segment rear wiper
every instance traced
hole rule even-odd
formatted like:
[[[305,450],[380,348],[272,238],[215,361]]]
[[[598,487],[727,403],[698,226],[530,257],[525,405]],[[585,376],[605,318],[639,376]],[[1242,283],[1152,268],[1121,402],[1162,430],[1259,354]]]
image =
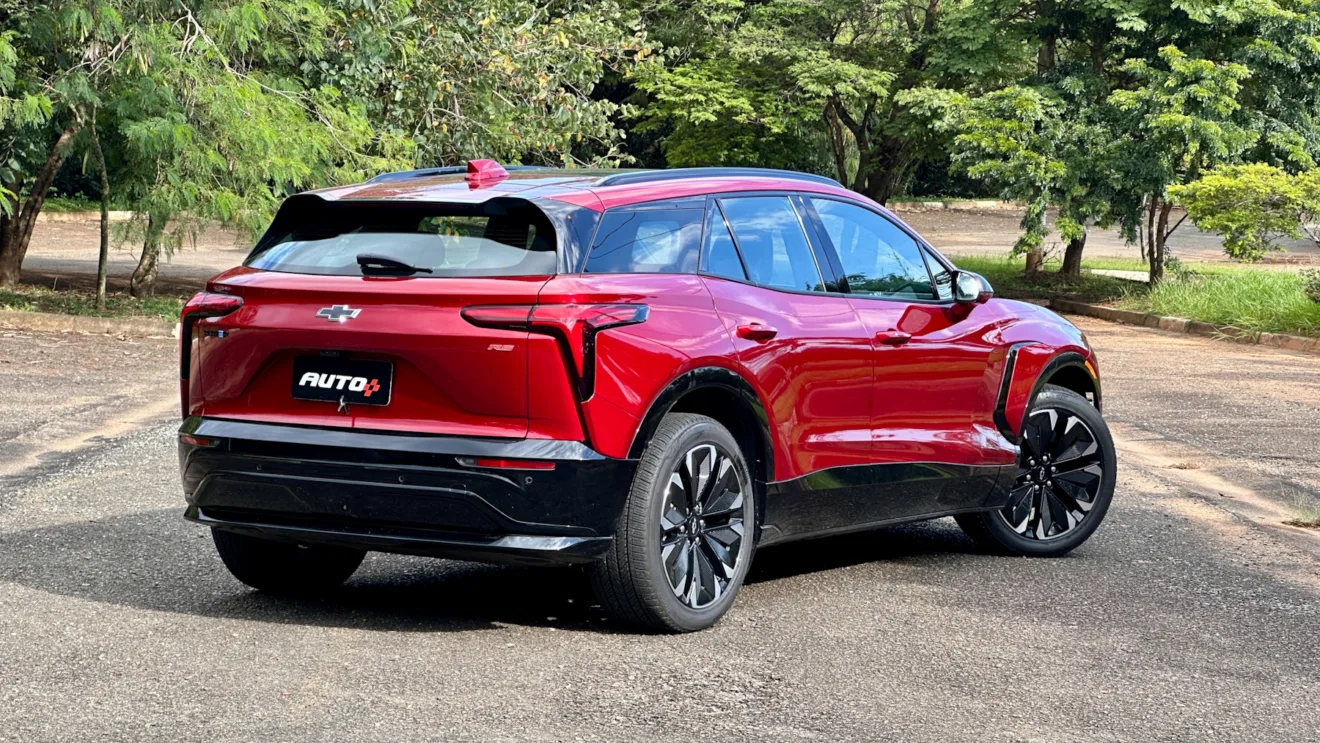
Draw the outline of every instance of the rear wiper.
[[[384,256],[372,254],[360,254],[355,257],[363,275],[390,276],[406,276],[418,273],[432,273],[432,269],[414,266],[399,260]]]

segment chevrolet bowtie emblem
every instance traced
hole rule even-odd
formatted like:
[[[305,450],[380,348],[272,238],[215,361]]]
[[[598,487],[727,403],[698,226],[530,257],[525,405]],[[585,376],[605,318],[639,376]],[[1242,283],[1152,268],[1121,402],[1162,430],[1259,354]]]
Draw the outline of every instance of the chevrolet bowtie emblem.
[[[343,323],[358,316],[362,309],[352,309],[347,305],[333,305],[333,306],[320,309],[316,314],[317,317],[324,318],[332,322]]]

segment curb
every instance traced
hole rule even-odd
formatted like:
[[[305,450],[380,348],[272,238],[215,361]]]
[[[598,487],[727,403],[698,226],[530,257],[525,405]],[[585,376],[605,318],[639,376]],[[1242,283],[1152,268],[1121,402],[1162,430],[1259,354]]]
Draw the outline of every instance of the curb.
[[[162,320],[154,320],[146,318],[107,318],[12,310],[0,310],[0,328],[25,331],[60,332],[119,335],[134,337],[178,337],[178,324]]]
[[[1227,325],[1220,325],[1172,317],[1162,316],[1062,299],[1052,299],[1048,306],[1055,311],[1094,317],[1113,322],[1134,325],[1211,338],[1232,340],[1241,343],[1264,345],[1285,350],[1316,354],[1320,354],[1320,337],[1305,337],[1285,334],[1251,331]]]
[[[80,222],[91,221],[100,222],[100,211],[76,212],[51,212],[41,211],[36,218],[36,223],[49,222]],[[107,217],[111,223],[131,221],[134,213],[129,211],[110,210]]]

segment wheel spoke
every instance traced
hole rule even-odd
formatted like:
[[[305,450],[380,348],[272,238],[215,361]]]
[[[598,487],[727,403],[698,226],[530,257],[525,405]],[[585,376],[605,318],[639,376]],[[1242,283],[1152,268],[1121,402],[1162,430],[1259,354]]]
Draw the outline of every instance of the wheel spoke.
[[[728,457],[721,457],[718,464],[720,468],[713,485],[703,501],[703,512],[706,516],[719,515],[741,508],[741,493],[738,484],[736,468]]]
[[[1070,416],[1062,419],[1067,421],[1063,431],[1059,432],[1057,437],[1053,443],[1050,452],[1056,461],[1068,461],[1096,448],[1094,440],[1089,430],[1079,418]]]
[[[675,595],[682,596],[686,590],[691,571],[691,551],[689,542],[685,540],[667,547],[662,551],[662,557],[671,586],[675,592]]]
[[[1045,497],[1037,497],[1037,504],[1038,506],[1034,520],[1034,527],[1033,531],[1037,539],[1045,539],[1048,535],[1048,525],[1052,519],[1052,517],[1049,499]]]
[[[1102,456],[1098,444],[1092,442],[1086,450],[1070,458],[1055,460],[1057,470],[1056,477],[1067,473],[1097,465],[1101,462]]]
[[[1049,433],[1052,429],[1054,418],[1053,411],[1045,411],[1050,417],[1040,420],[1043,416],[1032,414],[1023,429],[1023,442],[1028,449],[1031,458],[1038,458],[1047,452]]]
[[[1033,512],[1033,486],[1026,485],[1012,491],[1008,505],[1004,510],[1005,517],[1010,526],[1020,533],[1027,528],[1028,520]]]
[[[1090,509],[1092,505],[1090,500],[1079,499],[1075,493],[1070,491],[1059,482],[1057,480],[1053,485],[1053,495],[1071,512],[1080,520]]]
[[[721,593],[720,580],[716,573],[711,559],[704,550],[694,548],[694,554],[696,566],[696,578],[699,589],[698,596],[704,604],[716,600]]]
[[[1046,525],[1046,535],[1051,536],[1061,534],[1070,530],[1075,522],[1070,521],[1069,510],[1055,494],[1052,489],[1045,491],[1042,502],[1048,505],[1047,509],[1049,516],[1049,521]]]
[[[1098,489],[1100,475],[1098,471],[1093,473],[1085,471],[1080,471],[1076,473],[1070,473],[1068,477],[1059,477],[1054,480],[1054,484],[1075,500],[1089,503],[1093,500]],[[1100,469],[1100,465],[1092,465],[1098,470]],[[1087,479],[1077,479],[1081,476]]]

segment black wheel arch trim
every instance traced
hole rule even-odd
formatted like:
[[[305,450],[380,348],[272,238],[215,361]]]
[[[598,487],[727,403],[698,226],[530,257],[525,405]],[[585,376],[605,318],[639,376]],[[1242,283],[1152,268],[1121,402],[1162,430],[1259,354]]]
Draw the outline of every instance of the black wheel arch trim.
[[[1063,368],[1077,367],[1084,371],[1094,387],[1092,404],[1097,411],[1101,411],[1101,388],[1099,379],[1092,374],[1087,366],[1085,357],[1078,352],[1066,351],[1053,356],[1042,368],[1034,382],[1024,410],[1030,410],[1036,398],[1054,375]],[[1022,347],[1036,345],[1036,342],[1020,342],[1012,345],[1007,354],[994,414],[995,423],[1001,434],[1014,444],[1018,443],[1018,436],[1014,433],[1007,417],[1006,410],[1018,353]]]
[[[702,367],[685,372],[674,379],[655,397],[635,435],[628,455],[629,459],[639,459],[665,417],[683,396],[696,390],[710,388],[723,390],[731,393],[748,405],[756,418],[760,435],[758,457],[763,458],[767,480],[773,479],[774,468],[773,449],[770,433],[769,418],[764,405],[750,383],[738,373],[722,367]],[[749,463],[753,468],[755,476],[755,463]]]

